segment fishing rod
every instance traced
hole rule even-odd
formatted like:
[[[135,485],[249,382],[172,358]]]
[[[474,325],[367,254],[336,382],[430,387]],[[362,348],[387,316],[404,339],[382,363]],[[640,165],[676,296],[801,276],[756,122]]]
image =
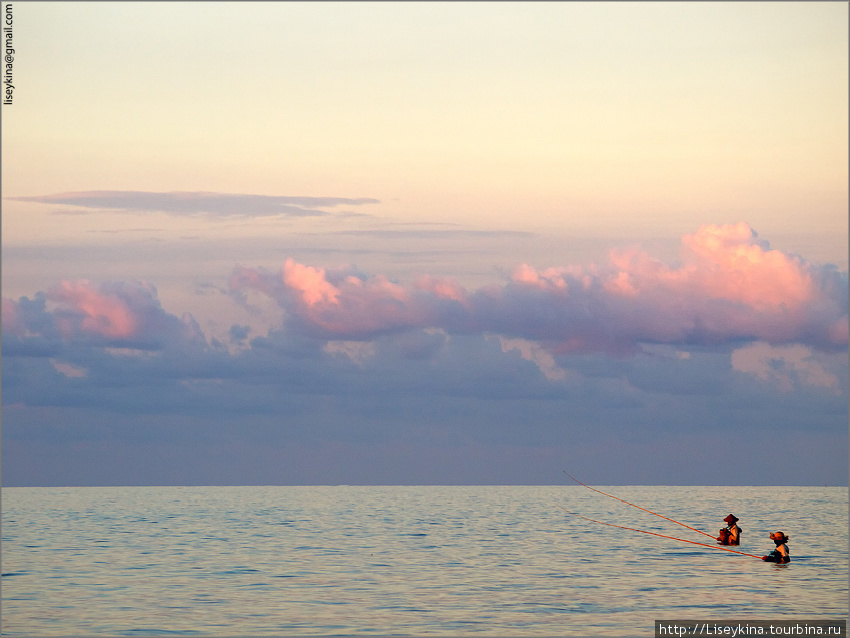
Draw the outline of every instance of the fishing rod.
[[[685,524],[634,504],[612,495],[608,494],[581,482],[564,471],[565,474],[574,481],[587,488],[604,495],[613,498],[626,504],[679,525],[713,539],[716,540],[714,536],[698,529],[689,526]]]
[[[704,543],[688,540],[652,532],[613,524],[600,521],[583,516],[570,511],[559,505],[557,505],[567,513],[592,522],[625,530],[643,533],[688,543],[748,556],[762,560],[762,557],[716,545],[711,545]]]

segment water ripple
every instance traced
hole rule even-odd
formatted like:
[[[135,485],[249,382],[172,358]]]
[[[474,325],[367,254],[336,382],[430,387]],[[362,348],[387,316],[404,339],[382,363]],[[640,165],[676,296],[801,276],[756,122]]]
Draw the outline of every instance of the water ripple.
[[[142,636],[417,635],[603,636],[648,635],[656,618],[847,617],[847,488],[721,488],[623,487],[606,490],[711,531],[730,510],[741,516],[745,551],[761,555],[771,548],[767,533],[781,528],[790,534],[794,562],[786,566],[768,565],[750,558],[590,524],[564,514],[558,504],[596,519],[687,538],[687,532],[579,487],[455,487],[3,488],[3,635],[28,637],[64,635]]]

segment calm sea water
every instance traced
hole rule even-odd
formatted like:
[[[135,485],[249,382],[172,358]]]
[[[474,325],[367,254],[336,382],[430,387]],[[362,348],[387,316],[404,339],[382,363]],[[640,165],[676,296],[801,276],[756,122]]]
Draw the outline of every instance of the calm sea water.
[[[846,487],[600,487],[605,491],[714,534],[730,511],[739,516],[744,538],[739,550],[762,556],[774,546],[767,534],[778,529],[789,535],[793,563],[780,566],[736,554],[594,524],[566,514],[559,506],[592,518],[702,542],[710,539],[579,486],[507,487],[198,487],[2,488],[2,634],[10,636],[305,636],[309,635],[516,636],[653,636],[654,619],[846,619],[848,608],[848,492]]]

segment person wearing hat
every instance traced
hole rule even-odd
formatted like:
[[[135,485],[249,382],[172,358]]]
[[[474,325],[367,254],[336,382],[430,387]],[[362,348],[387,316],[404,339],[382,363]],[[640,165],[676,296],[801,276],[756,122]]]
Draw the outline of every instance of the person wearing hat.
[[[740,545],[741,529],[736,524],[739,519],[730,513],[723,521],[728,524],[726,528],[720,530],[720,534],[717,539],[721,545]]]
[[[790,563],[790,551],[786,544],[789,539],[783,532],[778,531],[769,535],[776,545],[776,549],[771,551],[769,555],[762,558],[765,561],[779,563]]]

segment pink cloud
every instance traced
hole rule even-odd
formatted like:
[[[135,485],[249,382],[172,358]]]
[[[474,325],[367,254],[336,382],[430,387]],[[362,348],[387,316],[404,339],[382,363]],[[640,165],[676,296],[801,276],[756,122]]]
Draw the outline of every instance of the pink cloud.
[[[760,340],[774,344],[801,342],[821,349],[847,346],[847,276],[770,248],[747,224],[720,226],[704,226],[682,240],[682,262],[677,265],[668,265],[639,250],[612,253],[607,267],[592,265],[548,268],[540,271],[525,263],[517,268],[507,284],[470,290],[451,280],[422,276],[410,287],[391,281],[382,275],[365,276],[346,271],[329,271],[287,260],[279,275],[244,268],[230,281],[235,291],[250,288],[269,294],[312,334],[328,339],[368,340],[381,334],[415,328],[439,328],[451,333],[491,333],[539,342],[554,352],[601,351],[622,353],[633,351],[640,342],[702,344]]]
[[[106,293],[96,290],[86,281],[77,282],[63,281],[46,294],[49,300],[62,303],[67,311],[57,318],[62,335],[68,337],[79,331],[96,334],[106,337],[127,339],[136,336],[140,328],[140,321],[126,299],[112,293]]]
[[[672,295],[683,295],[694,300],[732,302],[756,311],[794,310],[815,299],[814,279],[811,267],[802,260],[768,248],[756,239],[756,234],[747,224],[701,227],[695,234],[683,236],[683,264],[675,269],[639,251],[611,253],[611,261],[615,269],[605,277],[605,289],[612,293],[630,297],[653,294]]]
[[[689,280],[702,289],[707,296],[740,302],[756,309],[776,309],[782,307],[795,310],[814,298],[814,282],[810,266],[800,258],[787,255],[777,250],[770,250],[756,239],[756,233],[748,226],[742,223],[737,225],[717,226],[704,226],[696,234],[683,237],[683,244],[690,252],[693,262],[687,270]]]
[[[416,283],[416,288],[433,294],[438,298],[457,301],[465,305],[467,304],[467,298],[465,289],[452,280],[444,278],[435,278],[426,275],[420,277]]]
[[[341,291],[326,280],[324,269],[318,269],[296,263],[292,259],[288,259],[285,263],[282,270],[282,277],[284,285],[300,294],[301,302],[308,306],[313,306],[323,302],[336,304]]]
[[[33,300],[24,297],[19,300],[3,299],[3,331],[17,337],[41,337],[66,341],[86,341],[101,345],[133,345],[139,347],[161,347],[165,341],[206,342],[194,318],[187,314],[179,318],[164,311],[156,296],[156,291],[151,285],[135,282],[115,282],[96,285],[86,281],[63,281],[44,293],[38,293]]]

